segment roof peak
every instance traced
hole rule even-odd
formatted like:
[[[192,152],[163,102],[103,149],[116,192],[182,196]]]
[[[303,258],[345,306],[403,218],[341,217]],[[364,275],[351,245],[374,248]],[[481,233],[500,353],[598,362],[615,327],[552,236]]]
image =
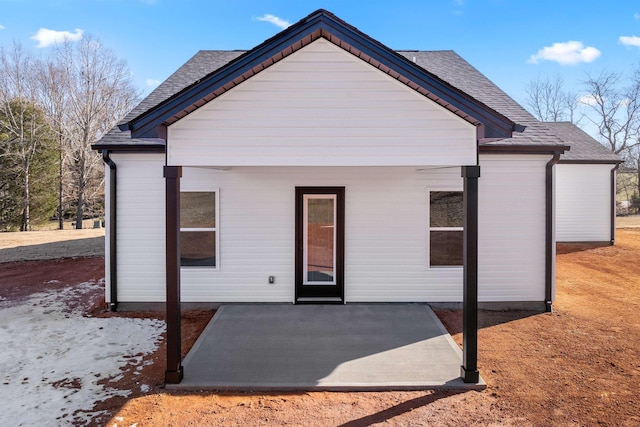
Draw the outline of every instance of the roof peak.
[[[209,67],[206,72],[200,72],[208,65],[198,63],[196,54],[189,62],[197,69],[186,72],[191,81],[174,90],[168,90],[165,97],[163,88],[157,87],[157,102],[144,102],[126,117],[120,129],[130,130],[134,138],[155,137],[163,133],[162,129],[180,119],[240,83],[308,45],[322,38],[373,66],[475,125],[482,125],[483,136],[509,138],[519,127],[507,116],[425,68],[403,55],[391,49],[324,9],[319,9],[249,51],[227,51],[228,61],[220,67]]]

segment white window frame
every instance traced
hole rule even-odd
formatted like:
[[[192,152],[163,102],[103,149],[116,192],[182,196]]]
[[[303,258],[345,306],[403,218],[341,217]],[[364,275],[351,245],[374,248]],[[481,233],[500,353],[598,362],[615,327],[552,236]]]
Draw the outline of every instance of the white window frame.
[[[464,227],[431,227],[431,209],[430,196],[431,192],[456,192],[463,193],[463,188],[451,186],[437,186],[439,187],[427,188],[426,193],[426,204],[427,208],[426,210],[427,214],[426,218],[427,224],[426,240],[426,264],[429,269],[447,269],[462,270],[464,265],[431,265],[430,253],[431,251],[431,231],[464,231]]]
[[[219,195],[220,191],[219,188],[209,188],[205,189],[199,188],[190,188],[189,190],[181,189],[180,193],[214,193],[215,207],[214,216],[215,214],[215,227],[180,227],[180,232],[211,232],[211,231],[215,232],[215,266],[180,266],[181,269],[195,270],[196,269],[206,269],[212,271],[216,271],[220,270],[220,231],[219,233],[220,225],[220,210]]]

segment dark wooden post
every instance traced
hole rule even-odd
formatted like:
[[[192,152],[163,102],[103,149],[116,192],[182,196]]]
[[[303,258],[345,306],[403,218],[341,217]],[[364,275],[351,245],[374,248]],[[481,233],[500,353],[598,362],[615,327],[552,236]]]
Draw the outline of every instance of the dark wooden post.
[[[180,289],[180,180],[182,173],[182,166],[164,166],[164,175],[166,183],[166,289],[167,361],[167,367],[165,373],[165,382],[171,384],[180,383],[183,377],[183,368],[181,364],[181,312]]]
[[[479,383],[479,372],[477,366],[478,334],[478,288],[477,284],[478,268],[478,179],[480,175],[480,166],[462,166],[462,175],[464,181],[463,204],[464,218],[463,223],[464,227],[463,236],[463,264],[464,268],[463,291],[463,363],[461,367],[461,377],[465,383]]]

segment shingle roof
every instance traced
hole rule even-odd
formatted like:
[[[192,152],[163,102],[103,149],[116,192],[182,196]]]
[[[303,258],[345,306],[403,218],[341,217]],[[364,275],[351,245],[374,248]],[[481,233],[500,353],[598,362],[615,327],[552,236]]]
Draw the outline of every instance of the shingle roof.
[[[122,123],[126,123],[159,104],[202,78],[233,60],[242,55],[246,51],[237,51],[201,50],[191,58],[175,72],[170,76],[146,97],[123,119]]]
[[[136,139],[131,138],[131,131],[122,131],[116,126],[104,135],[97,144],[92,145],[92,149],[101,149],[101,146],[118,147],[140,147],[140,148],[164,150],[166,144],[164,140],[156,138]]]
[[[562,154],[559,161],[571,161],[590,162],[594,161],[615,163],[621,161],[620,157],[612,152],[571,122],[547,122],[546,125],[552,130],[566,143],[571,146],[571,150]]]
[[[412,61],[429,72],[518,124],[526,127],[525,132],[514,132],[512,138],[481,142],[484,145],[563,145],[566,141],[558,136],[547,123],[540,122],[486,77],[453,51],[398,51],[397,53]],[[247,51],[238,51],[202,50],[197,53],[152,92],[126,116],[122,123],[126,123],[157,106],[216,70],[244,54]],[[110,131],[96,146],[107,145],[115,138],[119,141],[124,141],[124,137],[115,131]],[[129,140],[129,144],[137,144],[143,140]]]
[[[513,138],[492,142],[487,144],[538,145],[555,145],[563,143],[545,124],[539,121],[525,109],[479,71],[456,53],[450,50],[444,51],[398,51],[402,55],[454,86],[517,123],[527,127],[523,133],[514,133]]]

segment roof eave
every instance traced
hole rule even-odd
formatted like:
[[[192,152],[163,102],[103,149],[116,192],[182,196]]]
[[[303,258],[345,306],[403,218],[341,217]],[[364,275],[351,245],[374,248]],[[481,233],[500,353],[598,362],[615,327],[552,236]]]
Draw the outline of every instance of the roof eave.
[[[111,152],[128,152],[151,153],[165,153],[166,148],[165,145],[136,144],[135,144],[93,144],[90,149],[98,151],[107,150]]]
[[[565,159],[567,160],[560,159],[558,163],[565,164],[621,164],[625,161],[618,159],[599,159],[595,160],[581,159]]]
[[[493,145],[479,145],[479,152],[482,154],[562,154],[565,152],[570,150],[570,146],[566,145],[530,145],[497,144]]]

